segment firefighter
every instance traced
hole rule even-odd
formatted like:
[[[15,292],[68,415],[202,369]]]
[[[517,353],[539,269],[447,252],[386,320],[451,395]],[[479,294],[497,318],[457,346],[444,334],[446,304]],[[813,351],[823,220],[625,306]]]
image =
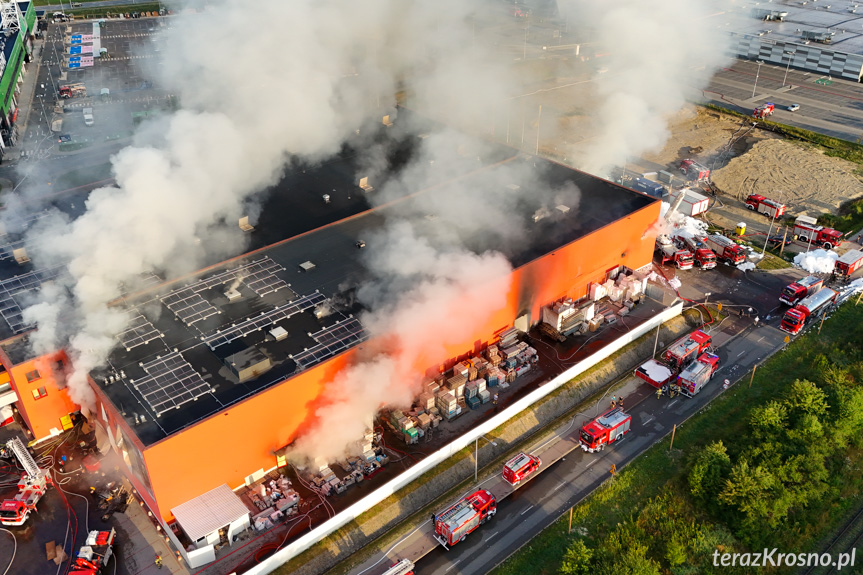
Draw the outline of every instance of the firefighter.
[[[623,399],[622,397],[618,399],[617,404],[622,410],[623,408]]]
[[[663,389],[662,387],[658,387],[656,391],[656,395],[657,399],[660,399],[663,393]]]
[[[162,559],[160,555],[157,555],[154,564],[159,568],[157,569],[161,569],[162,567]]]

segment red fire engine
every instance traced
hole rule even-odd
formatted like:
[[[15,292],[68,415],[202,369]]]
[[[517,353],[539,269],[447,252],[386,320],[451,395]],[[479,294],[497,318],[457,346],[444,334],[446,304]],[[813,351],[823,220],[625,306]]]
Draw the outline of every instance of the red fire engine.
[[[811,275],[792,283],[784,288],[779,298],[780,302],[792,306],[796,304],[805,298],[819,291],[823,286],[823,279],[816,276]]]
[[[677,236],[674,238],[676,243],[691,252],[694,256],[695,265],[705,270],[715,268],[717,264],[716,255],[701,238],[690,236],[686,237],[682,236]]]
[[[434,516],[435,528],[435,539],[446,549],[462,540],[469,534],[496,514],[496,500],[494,495],[487,490],[479,490],[466,496],[440,514]]]
[[[708,383],[719,366],[719,359],[717,355],[709,353],[704,353],[696,361],[692,363],[683,370],[675,383],[675,385],[681,394],[688,396],[693,396],[700,392],[703,387]]]
[[[523,453],[522,452],[508,461],[503,468],[503,476],[506,481],[513,485],[517,485],[525,478],[530,475],[541,466],[541,460],[537,457]]]
[[[35,510],[37,502],[42,498],[51,482],[51,478],[49,472],[38,467],[30,454],[18,438],[14,438],[7,443],[7,447],[14,453],[21,465],[25,470],[17,484],[18,492],[14,499],[3,501],[0,505],[0,524],[7,526],[19,526],[24,524],[29,516],[30,512]]]
[[[850,250],[837,259],[833,272],[834,279],[842,281],[847,281],[851,275],[863,266],[863,253],[859,250]]]
[[[622,408],[618,407],[610,410],[582,427],[579,434],[581,447],[584,451],[593,453],[604,449],[606,445],[619,441],[631,428],[631,416],[624,412]]]
[[[809,320],[815,317],[822,315],[831,308],[835,301],[838,294],[833,290],[828,288],[824,288],[813,295],[808,297],[797,305],[786,312],[780,324],[780,329],[794,335],[798,334]]]
[[[692,254],[688,250],[678,248],[666,234],[659,234],[656,239],[655,248],[660,260],[660,264],[663,265],[670,261],[674,263],[678,269],[686,270],[692,268],[694,262]]]
[[[690,334],[680,339],[669,347],[664,354],[664,358],[669,365],[673,368],[679,370],[684,368],[710,347],[711,343],[711,336],[700,330],[696,330]]]
[[[402,559],[391,566],[383,575],[414,575],[414,563],[408,559]]]
[[[694,180],[698,182],[708,180],[710,172],[709,169],[702,165],[691,159],[684,159],[679,166],[680,171],[690,180]]]
[[[635,370],[635,375],[648,383],[654,387],[659,388],[664,386],[675,376],[676,372],[667,365],[654,359],[650,359]]]
[[[744,262],[746,258],[746,253],[745,249],[727,237],[718,234],[714,234],[704,238],[704,241],[715,253],[718,258],[726,261],[731,264],[736,265]]]
[[[786,209],[785,205],[758,194],[753,194],[747,197],[745,202],[748,209],[756,211],[772,218],[780,217],[785,214]]]
[[[768,117],[774,113],[775,107],[773,103],[768,102],[754,109],[753,113],[753,117],[763,119]]]
[[[822,247],[827,250],[841,246],[843,234],[837,230],[817,225],[817,219],[806,216],[798,216],[795,222],[793,233],[794,239],[802,242],[813,243]]]

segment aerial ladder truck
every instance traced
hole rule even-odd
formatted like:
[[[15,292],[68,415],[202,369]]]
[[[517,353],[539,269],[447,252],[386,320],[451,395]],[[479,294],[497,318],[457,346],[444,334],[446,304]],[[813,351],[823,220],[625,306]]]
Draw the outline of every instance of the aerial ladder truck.
[[[7,526],[19,526],[24,524],[32,511],[36,510],[36,504],[44,495],[51,480],[49,471],[39,467],[20,439],[14,438],[6,443],[6,447],[13,453],[24,470],[18,483],[18,494],[12,499],[3,501],[0,505],[0,524]]]

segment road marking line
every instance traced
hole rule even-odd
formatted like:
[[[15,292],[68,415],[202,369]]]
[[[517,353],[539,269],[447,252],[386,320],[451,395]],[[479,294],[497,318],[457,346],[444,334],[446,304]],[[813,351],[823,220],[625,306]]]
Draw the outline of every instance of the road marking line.
[[[525,514],[529,511],[535,506],[531,505],[520,514],[521,515],[523,516]]]
[[[677,398],[668,404],[668,408],[670,408],[678,402]]]
[[[569,483],[565,482],[560,484],[553,490],[555,492],[568,484]]]
[[[447,572],[448,572],[456,566],[460,561],[460,559],[454,561],[451,566],[450,566],[444,571]]]
[[[646,424],[654,420],[654,416],[651,416],[645,420],[644,423],[645,424]]]
[[[589,463],[588,463],[586,467],[589,467],[594,464],[597,460],[595,459],[593,460]]]
[[[745,350],[743,351],[736,356],[739,357],[745,354],[749,350]]]
[[[484,540],[484,541],[488,541],[499,533],[499,531],[497,531],[487,536]]]
[[[759,342],[760,342],[765,339],[766,336],[762,336],[761,338],[756,341]]]

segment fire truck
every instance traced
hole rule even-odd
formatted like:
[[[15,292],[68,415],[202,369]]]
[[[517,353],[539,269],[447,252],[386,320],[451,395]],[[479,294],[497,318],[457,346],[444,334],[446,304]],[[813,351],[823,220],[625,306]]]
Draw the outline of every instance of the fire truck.
[[[806,298],[801,302],[786,312],[780,324],[780,329],[794,335],[798,334],[802,329],[812,318],[819,317],[831,309],[837,298],[837,292],[828,288],[822,288],[820,291]]]
[[[699,182],[708,180],[710,171],[708,168],[691,159],[684,159],[679,166],[680,171],[689,179]]]
[[[530,475],[541,466],[541,460],[537,457],[525,453],[521,453],[508,461],[503,468],[503,478],[512,485],[517,485],[525,478]]]
[[[49,472],[38,467],[36,463],[19,438],[14,438],[7,443],[7,448],[14,453],[20,464],[25,470],[17,484],[18,492],[14,499],[3,501],[0,505],[0,524],[7,526],[19,526],[24,524],[32,511],[36,510],[36,504],[44,495],[51,480]]]
[[[604,449],[606,445],[621,440],[631,427],[631,416],[624,412],[622,408],[618,407],[612,409],[586,424],[581,429],[579,434],[581,447],[584,451],[593,453]]]
[[[747,208],[772,218],[780,217],[785,214],[786,209],[786,205],[775,201],[758,194],[751,194],[745,201]]]
[[[676,243],[689,251],[693,254],[695,265],[705,270],[715,268],[717,264],[716,255],[707,245],[702,238],[677,236],[675,239]]]
[[[414,563],[408,559],[402,559],[391,566],[388,570],[383,573],[383,575],[414,575]]]
[[[674,385],[681,394],[691,397],[699,393],[704,386],[708,383],[719,366],[719,359],[717,355],[710,353],[703,353],[698,359],[685,368],[677,379]]]
[[[817,225],[817,219],[807,216],[798,216],[793,230],[793,236],[795,240],[816,244],[827,250],[840,246],[842,242],[842,233],[834,229]]]
[[[677,373],[667,365],[654,359],[650,359],[635,370],[635,375],[656,388],[662,388],[672,380]]]
[[[666,362],[674,369],[681,370],[693,361],[710,347],[712,341],[711,336],[701,330],[697,330],[678,340],[667,349],[664,355]]]
[[[834,280],[844,281],[848,281],[851,275],[863,266],[863,253],[859,250],[850,250],[837,259],[833,272],[833,276]]]
[[[819,291],[823,286],[823,279],[816,276],[811,275],[790,284],[784,288],[779,298],[781,302],[792,307],[805,298]]]
[[[80,97],[86,97],[87,93],[85,85],[82,83],[76,83],[74,84],[64,85],[59,87],[58,93],[59,97],[65,99]]]
[[[678,248],[666,234],[660,234],[656,240],[656,252],[659,258],[661,265],[663,265],[670,261],[679,269],[684,270],[693,268],[694,260],[692,254],[687,250]]]
[[[103,573],[107,573],[106,566],[112,554],[112,548],[116,533],[114,529],[110,531],[90,531],[84,546],[80,548],[73,564],[72,564],[70,573],[74,575],[98,575]]]
[[[482,489],[466,496],[441,513],[434,516],[435,530],[434,538],[446,549],[462,540],[469,534],[496,514],[496,498],[490,491]]]
[[[715,253],[717,258],[725,261],[730,264],[737,265],[744,262],[746,258],[746,250],[727,237],[716,234],[705,237],[704,241],[708,247],[712,249]]]
[[[768,102],[754,109],[753,113],[753,117],[761,119],[765,119],[773,114],[775,110],[775,104]]]

